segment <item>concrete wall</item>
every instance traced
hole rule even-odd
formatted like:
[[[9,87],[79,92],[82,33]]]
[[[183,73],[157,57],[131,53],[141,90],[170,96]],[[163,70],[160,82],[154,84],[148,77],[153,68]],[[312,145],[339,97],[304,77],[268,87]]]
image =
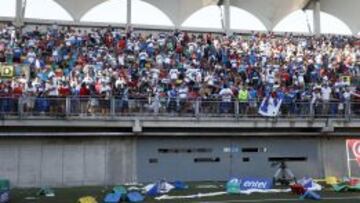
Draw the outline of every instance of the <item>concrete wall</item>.
[[[24,138],[16,137],[10,138],[0,137],[0,177],[10,179],[12,187],[67,186],[98,185],[108,185],[136,181],[143,182],[154,181],[159,179],[192,181],[211,180],[226,180],[230,177],[272,177],[277,169],[271,166],[268,158],[285,156],[300,157],[307,157],[307,161],[290,163],[289,167],[297,177],[309,176],[319,178],[326,176],[346,176],[348,171],[345,138],[323,138],[315,137],[311,138],[271,137],[155,137],[122,138],[114,137],[97,137],[39,138],[40,137]],[[193,152],[159,153],[160,148],[165,149],[191,149]],[[220,158],[219,162],[195,162],[194,158]],[[257,152],[242,152],[243,148],[253,147],[267,150]],[[353,174],[360,174],[360,168],[355,161],[353,165]],[[200,152],[195,149],[212,149],[208,152]],[[226,152],[226,148],[231,148],[236,151],[232,153]],[[157,163],[149,163],[149,159],[157,159]],[[244,158],[249,158],[248,162],[244,162]]]
[[[288,165],[296,177],[300,178],[306,176],[317,178],[321,178],[330,175],[335,175],[339,177],[346,175],[347,171],[345,140],[344,138],[333,139],[313,138],[285,138],[275,137],[267,138],[263,137],[241,138],[176,138],[168,139],[163,137],[161,138],[147,138],[138,140],[138,181],[153,181],[162,178],[169,180],[226,180],[230,177],[272,177],[275,173],[278,167],[271,167],[268,157],[306,157],[308,160],[301,162],[289,162]],[[213,152],[205,153],[199,153],[195,152],[187,153],[158,153],[160,148],[176,149],[207,148],[211,148]],[[198,157],[219,157],[221,162],[201,163],[195,163],[193,159]],[[253,152],[242,152],[242,148],[250,148],[256,148],[265,149],[265,151]],[[234,149],[235,153],[227,153],[223,150],[230,147]],[[157,159],[159,163],[149,163],[149,159]],[[243,158],[249,158],[248,162],[244,162]]]
[[[49,185],[50,186],[70,186],[93,185],[104,185],[136,181],[135,150],[135,140],[128,138],[0,138],[0,177],[2,177],[10,179],[12,186],[23,187],[29,187]]]
[[[321,140],[322,151],[321,153],[323,157],[322,157],[324,169],[325,176],[332,176],[343,177],[348,176],[347,156],[346,145],[346,139],[340,138],[325,138]],[[358,165],[357,167],[357,171],[360,172],[360,168]]]

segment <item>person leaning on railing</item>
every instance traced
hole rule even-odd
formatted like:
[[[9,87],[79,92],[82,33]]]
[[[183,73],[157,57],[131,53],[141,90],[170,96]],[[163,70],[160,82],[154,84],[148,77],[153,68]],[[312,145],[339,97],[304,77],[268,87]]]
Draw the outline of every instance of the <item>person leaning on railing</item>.
[[[107,84],[103,84],[100,90],[100,104],[101,112],[102,116],[107,116],[109,114],[110,110],[110,99],[112,90],[108,82]],[[105,83],[104,81],[103,83]]]
[[[249,100],[248,98],[249,104],[249,115],[255,115],[258,110],[258,93],[256,89],[252,87],[250,87],[249,90]]]
[[[177,92],[176,88],[174,84],[169,91],[168,89],[167,95],[168,99],[167,104],[168,113],[172,113],[177,112],[178,106],[178,90]]]
[[[49,113],[54,116],[58,114],[60,109],[59,106],[59,95],[57,82],[54,78],[54,76],[51,76],[47,82],[45,86],[45,94],[48,98],[47,97],[49,104]]]
[[[60,84],[58,90],[60,99],[59,100],[59,112],[62,116],[65,112],[66,114],[66,99],[70,97],[71,93],[71,90],[69,86],[68,82],[64,81],[60,81]]]
[[[231,110],[233,105],[231,104],[233,104],[232,100],[234,95],[233,91],[229,88],[227,84],[224,84],[223,87],[219,93],[220,98],[221,96],[220,109],[220,113],[230,113]]]
[[[353,102],[351,108],[352,109],[354,114],[359,115],[360,115],[360,97],[356,96],[352,101]],[[355,91],[354,92],[355,95],[360,95],[360,87],[357,87]]]
[[[87,112],[87,108],[89,107],[87,107],[90,94],[90,90],[89,89],[85,83],[82,83],[81,86],[79,94],[80,98],[80,111],[82,115],[85,115]]]
[[[3,80],[0,79],[0,113],[4,115],[5,115],[5,113],[11,112],[11,99],[10,99],[12,95],[11,89],[10,85],[6,84]]]
[[[185,84],[183,84],[179,87],[178,91],[179,103],[179,112],[182,113],[187,113],[188,109],[189,109],[188,106],[189,102],[188,104],[188,91],[189,91]]]
[[[24,112],[31,113],[29,114],[33,113],[35,105],[36,89],[31,81],[29,81],[26,85],[25,90],[23,94]]]
[[[353,113],[358,113],[359,109],[355,108],[354,107],[351,103],[353,98],[355,102],[356,101],[359,101],[360,97],[360,93],[359,89],[358,89],[354,91],[351,90],[350,87],[346,86],[342,96],[343,96],[344,101],[345,105],[345,110],[346,114],[352,114],[351,110],[358,111]],[[357,105],[359,104],[357,103],[354,104]],[[354,106],[356,107],[358,106]],[[354,108],[351,108],[352,107]]]
[[[249,97],[249,92],[246,86],[242,85],[238,93],[239,107],[239,111],[240,115],[247,115],[248,111]]]

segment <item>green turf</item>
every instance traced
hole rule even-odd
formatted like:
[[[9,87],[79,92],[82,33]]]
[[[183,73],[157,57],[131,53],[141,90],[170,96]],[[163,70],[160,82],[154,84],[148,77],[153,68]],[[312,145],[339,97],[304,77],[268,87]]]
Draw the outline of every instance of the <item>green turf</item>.
[[[56,197],[37,197],[36,194],[39,189],[38,188],[30,189],[11,189],[11,203],[76,203],[79,197],[91,195],[93,196],[101,203],[106,193],[111,191],[112,187],[77,187],[73,188],[54,188]],[[240,202],[238,203],[249,202],[272,202],[276,203],[287,202],[301,202],[306,203],[315,201],[308,200],[302,201],[298,200],[299,196],[289,193],[273,193],[271,194],[263,194],[241,195],[228,195],[213,197],[194,199],[182,200],[165,200],[159,201],[152,198],[146,197],[145,202],[148,203],[193,203],[191,202],[198,203],[233,203]],[[324,198],[331,198],[320,201],[320,202],[333,203],[360,203],[360,192],[354,192],[338,193],[334,192],[329,188],[327,188],[319,194]],[[173,196],[180,195],[188,195],[202,193],[217,192],[224,191],[223,183],[213,183],[195,183],[191,184],[189,189],[181,191],[173,191],[167,195]],[[204,185],[209,184],[219,186],[215,189],[201,189],[197,188],[199,184]],[[280,199],[288,199],[290,200],[283,201]],[[333,201],[332,198],[339,198]],[[31,200],[30,198],[36,198]]]

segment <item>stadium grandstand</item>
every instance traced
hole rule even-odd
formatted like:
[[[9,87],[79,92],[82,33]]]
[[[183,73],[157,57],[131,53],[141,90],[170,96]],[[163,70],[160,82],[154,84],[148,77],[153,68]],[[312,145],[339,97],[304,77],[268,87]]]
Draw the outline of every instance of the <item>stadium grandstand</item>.
[[[13,187],[38,187],[45,186],[60,187],[119,184],[129,182],[148,182],[162,179],[192,181],[224,181],[232,177],[273,177],[276,171],[274,163],[285,161],[296,177],[323,178],[327,176],[348,177],[360,177],[360,41],[357,35],[360,31],[360,0],[109,0],[0,0],[0,177],[8,179]]]

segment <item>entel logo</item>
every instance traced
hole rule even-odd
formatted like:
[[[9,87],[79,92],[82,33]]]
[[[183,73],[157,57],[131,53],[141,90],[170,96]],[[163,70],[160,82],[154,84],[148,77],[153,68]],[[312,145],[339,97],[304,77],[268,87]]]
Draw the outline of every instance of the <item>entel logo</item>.
[[[244,181],[243,186],[247,188],[253,188],[262,189],[266,189],[267,187],[267,182],[265,181]]]
[[[241,181],[240,185],[241,189],[245,190],[250,189],[271,189],[272,185],[272,179],[264,178],[243,178]]]

